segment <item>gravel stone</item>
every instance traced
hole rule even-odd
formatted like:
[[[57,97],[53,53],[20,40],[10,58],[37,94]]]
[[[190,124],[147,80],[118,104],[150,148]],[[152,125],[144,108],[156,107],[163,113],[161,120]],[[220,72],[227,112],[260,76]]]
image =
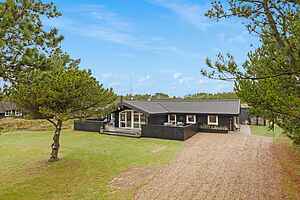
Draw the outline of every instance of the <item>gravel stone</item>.
[[[281,187],[281,170],[279,165],[271,152],[272,138],[262,137],[248,136],[240,134],[213,134],[205,133],[203,134],[197,134],[185,142],[185,146],[182,152],[177,156],[176,160],[165,167],[159,169],[152,179],[150,180],[137,191],[135,195],[135,200],[228,200],[266,200],[289,199]]]

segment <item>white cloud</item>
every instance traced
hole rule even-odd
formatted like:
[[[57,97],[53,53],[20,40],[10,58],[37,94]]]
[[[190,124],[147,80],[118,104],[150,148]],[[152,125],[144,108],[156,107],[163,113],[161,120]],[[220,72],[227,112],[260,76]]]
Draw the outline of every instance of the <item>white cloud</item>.
[[[147,0],[150,2],[170,10],[180,17],[182,19],[188,23],[201,30],[206,30],[209,25],[209,21],[208,20],[204,15],[207,9],[207,6],[201,6],[197,4],[195,4],[179,1],[181,2],[174,0]]]
[[[74,8],[69,8],[65,10],[66,13],[70,12],[72,13],[76,12],[79,18],[73,19],[64,16],[55,20],[51,20],[45,19],[44,22],[47,26],[56,27],[63,30],[73,34],[78,34],[84,37],[89,37],[98,40],[109,42],[117,45],[121,45],[141,51],[145,51],[157,54],[164,54],[164,53],[180,55],[180,56],[199,57],[195,53],[182,50],[174,45],[167,44],[165,38],[158,36],[152,36],[148,38],[143,37],[134,30],[134,25],[128,20],[119,15],[118,13],[110,11],[101,5],[84,5]]]
[[[67,28],[71,27],[75,25],[74,23],[74,20],[73,20],[69,18],[63,17],[65,18],[60,18],[52,19],[44,18],[43,20],[43,24],[48,27],[52,27],[51,28],[55,27],[59,29],[69,29]]]
[[[201,86],[206,83],[205,82],[203,79],[199,79],[195,82],[200,86]]]
[[[100,75],[103,79],[107,79],[112,77],[114,75],[111,73],[104,73]]]
[[[121,83],[119,82],[112,82],[108,85],[110,85],[110,87],[114,87],[121,86]]]
[[[234,36],[233,36],[228,39],[228,42],[231,43],[238,43],[242,44],[247,42],[247,37],[245,35],[241,34],[238,35]]]
[[[177,72],[173,74],[173,78],[176,79],[180,79],[178,78],[182,77],[182,73],[179,73]]]
[[[151,76],[149,75],[144,76],[146,77],[142,77],[138,79],[138,83],[143,83],[149,80],[150,80]]]
[[[185,76],[184,74],[177,72],[176,71],[173,75],[173,78],[179,82],[177,83],[183,84],[188,83],[195,84],[191,82],[194,81],[195,79],[195,78],[191,76]]]
[[[113,12],[106,10],[103,6],[102,8],[96,11],[91,12],[92,16],[93,16],[103,24],[107,24],[110,25],[110,26],[120,30],[129,30],[131,29],[131,25],[127,20],[123,20],[119,15]]]
[[[249,36],[248,32],[243,31],[241,32],[237,32],[233,31],[235,32],[223,32],[219,33],[216,35],[218,40],[222,43],[227,43],[231,45],[236,44],[246,44],[248,42]]]
[[[183,77],[179,79],[178,80],[180,84],[194,84],[193,80],[194,82],[194,78],[192,77],[186,76],[188,77]]]
[[[198,57],[198,54],[191,52],[184,51],[180,49],[175,46],[162,44],[159,42],[141,38],[135,35],[135,33],[129,32],[131,33],[116,30],[111,28],[98,26],[99,25],[86,25],[85,29],[74,26],[68,28],[70,30],[85,37],[91,37],[95,39],[110,42],[115,44],[120,45],[126,46],[137,50],[146,51],[157,54],[166,53],[176,54],[181,56]],[[89,30],[90,31],[86,31],[86,29]]]

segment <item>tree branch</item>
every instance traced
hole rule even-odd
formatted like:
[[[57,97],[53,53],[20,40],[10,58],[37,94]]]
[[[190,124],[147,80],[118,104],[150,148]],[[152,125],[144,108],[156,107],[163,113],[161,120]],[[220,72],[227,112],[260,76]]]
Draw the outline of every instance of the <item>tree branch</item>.
[[[270,27],[273,31],[273,34],[281,48],[285,46],[283,41],[277,28],[276,22],[275,21],[270,10],[269,5],[269,0],[263,0],[263,5],[267,19],[270,25]]]
[[[50,119],[45,119],[52,124],[56,127],[57,127],[57,125],[54,121]]]

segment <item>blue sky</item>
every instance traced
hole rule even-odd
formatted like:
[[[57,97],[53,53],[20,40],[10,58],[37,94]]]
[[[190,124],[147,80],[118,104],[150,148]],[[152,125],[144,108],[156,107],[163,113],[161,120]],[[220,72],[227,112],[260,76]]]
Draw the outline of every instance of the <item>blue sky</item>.
[[[250,45],[256,41],[248,33],[240,21],[235,19],[216,23],[203,15],[208,8],[210,1],[192,0],[81,0],[72,1],[55,0],[54,2],[63,14],[63,16],[51,21],[46,20],[45,25],[49,27],[57,27],[65,38],[62,45],[64,50],[71,54],[72,58],[81,58],[81,67],[91,69],[95,77],[106,87],[112,87],[118,94],[137,93],[149,93],[162,92],[178,96],[199,92],[213,92],[232,91],[232,83],[210,80],[200,75],[200,69],[205,67],[205,57],[213,58],[218,52],[231,53],[236,57],[237,61],[242,62],[250,49]]]

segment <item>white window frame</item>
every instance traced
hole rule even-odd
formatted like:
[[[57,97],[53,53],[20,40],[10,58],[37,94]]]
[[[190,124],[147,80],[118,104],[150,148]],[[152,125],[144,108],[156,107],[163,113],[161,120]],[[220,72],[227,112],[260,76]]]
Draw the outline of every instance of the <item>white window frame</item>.
[[[169,114],[168,117],[168,123],[172,123],[176,124],[177,122],[177,118],[176,114]],[[175,116],[175,121],[171,121],[171,115]]]
[[[126,128],[127,120],[127,116],[126,111],[127,111],[129,110],[124,110],[120,112],[119,113],[119,128],[121,128]],[[125,120],[121,120],[121,115],[124,114],[125,114]],[[122,127],[121,124],[121,123],[125,123],[125,127]]]
[[[15,116],[19,117],[22,116],[22,111],[20,111],[16,110],[15,112]]]
[[[140,112],[139,115],[139,119],[140,127],[141,129],[141,126],[146,124],[147,118],[146,120],[146,115],[145,114]],[[145,121],[142,121],[141,119],[142,117],[140,116],[144,115],[144,117]]]
[[[126,109],[128,110],[124,110],[120,112],[119,113],[119,128],[130,129],[141,129],[142,125],[146,124],[146,115],[145,117],[145,121],[141,121],[141,115],[142,117],[143,113],[137,111],[131,110]],[[121,127],[121,123],[125,123],[125,126],[127,125],[127,116],[129,110],[131,114],[131,127],[125,127]],[[122,121],[121,119],[121,115],[122,113],[126,113],[125,116],[125,121]],[[135,122],[134,119],[135,114],[138,115],[139,120]],[[138,124],[139,126],[138,128],[134,128],[134,124]]]
[[[208,120],[207,121],[208,125],[218,125],[218,115],[208,115]],[[210,122],[210,118],[211,116],[215,116],[216,118],[216,122]]]
[[[186,115],[186,123],[189,124],[196,124],[196,115]],[[193,117],[193,121],[189,121],[189,117],[193,116],[191,117]]]
[[[9,117],[13,116],[13,110],[6,110],[5,113],[5,117]]]
[[[140,116],[139,112],[135,111],[132,111],[132,124],[133,124],[131,128],[138,129],[136,128],[140,128],[141,124],[140,126]],[[137,116],[137,121],[135,121],[135,117]],[[138,125],[138,127],[133,127],[136,125]]]
[[[9,111],[5,111],[5,117],[8,117],[9,115]]]

